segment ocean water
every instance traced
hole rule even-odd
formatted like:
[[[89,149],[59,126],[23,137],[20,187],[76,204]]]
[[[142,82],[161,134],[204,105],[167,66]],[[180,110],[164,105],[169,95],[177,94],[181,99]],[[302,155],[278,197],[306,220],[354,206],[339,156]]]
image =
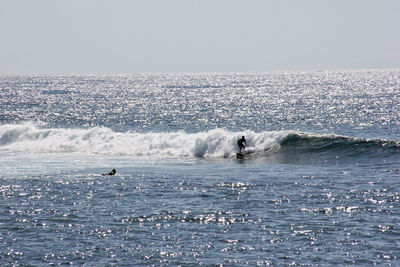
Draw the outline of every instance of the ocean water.
[[[77,266],[209,266],[278,266],[282,265],[305,266],[400,266],[400,70],[345,71],[215,74],[155,74],[107,76],[0,76],[0,265],[20,266],[72,265]],[[246,157],[238,160],[236,142],[244,134],[247,140]],[[116,176],[102,176],[112,169],[116,169]]]

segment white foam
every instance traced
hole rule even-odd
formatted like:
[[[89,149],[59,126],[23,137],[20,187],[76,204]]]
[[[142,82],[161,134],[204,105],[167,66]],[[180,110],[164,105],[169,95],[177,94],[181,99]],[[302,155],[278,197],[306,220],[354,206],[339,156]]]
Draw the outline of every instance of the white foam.
[[[182,131],[174,132],[163,132],[159,133],[153,132],[142,133],[130,131],[128,132],[116,132],[108,128],[101,127],[87,128],[89,129],[43,128],[31,123],[25,123],[17,125],[8,124],[0,126],[0,149],[4,149],[36,153],[69,153],[74,152],[90,154],[118,155],[139,156],[178,157],[225,157],[234,155],[237,151],[237,147],[236,142],[242,135],[246,136],[248,147],[253,152],[264,151],[271,148],[278,147],[282,140],[290,133],[286,131],[274,132],[265,132],[257,133],[252,131],[238,132],[234,132],[223,129],[216,129],[204,132],[194,133],[187,133]]]

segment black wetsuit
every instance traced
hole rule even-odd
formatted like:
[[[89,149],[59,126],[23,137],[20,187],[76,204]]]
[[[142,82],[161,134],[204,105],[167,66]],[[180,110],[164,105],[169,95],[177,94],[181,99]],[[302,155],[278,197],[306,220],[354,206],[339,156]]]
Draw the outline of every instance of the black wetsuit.
[[[114,168],[113,170],[105,174],[103,174],[103,176],[110,175],[111,176],[116,174],[116,170]]]
[[[239,148],[239,152],[241,152],[244,147],[245,149],[245,143],[247,146],[245,138],[242,137],[242,138],[237,141],[237,144]]]

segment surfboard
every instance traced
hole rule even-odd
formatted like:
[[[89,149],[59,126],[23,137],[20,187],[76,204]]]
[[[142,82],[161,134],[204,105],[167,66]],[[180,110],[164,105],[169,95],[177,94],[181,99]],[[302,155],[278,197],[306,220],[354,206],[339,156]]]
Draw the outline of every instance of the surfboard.
[[[245,155],[242,153],[236,153],[237,160],[238,159],[243,159]]]
[[[243,159],[247,157],[251,156],[251,154],[255,153],[255,150],[253,149],[245,149],[247,150],[243,150],[245,151],[243,152],[236,153],[237,160],[238,159]]]

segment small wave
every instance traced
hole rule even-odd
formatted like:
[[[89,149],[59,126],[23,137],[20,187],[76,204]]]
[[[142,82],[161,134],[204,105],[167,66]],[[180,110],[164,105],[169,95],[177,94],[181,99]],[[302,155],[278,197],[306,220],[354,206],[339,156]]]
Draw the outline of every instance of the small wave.
[[[236,132],[220,129],[216,129],[204,132],[195,133],[177,132],[153,132],[141,133],[132,131],[124,132],[117,132],[105,127],[97,127],[84,129],[80,128],[43,128],[31,122],[17,125],[11,124],[0,126],[0,148],[21,151],[37,153],[69,153],[73,152],[93,154],[139,156],[162,157],[183,157],[218,158],[235,156],[237,149],[236,140],[244,134],[246,137],[249,151],[253,153],[254,157],[264,157],[273,154],[278,154],[285,158],[292,157],[298,154],[320,156],[327,153],[330,157],[337,155],[350,157],[363,156],[373,157],[383,152],[388,156],[390,152],[399,155],[400,145],[398,141],[376,140],[367,140],[335,135],[319,135],[289,131],[269,131],[258,133],[252,131]]]
[[[333,160],[349,164],[365,162],[377,163],[379,161],[389,164],[400,160],[400,141],[395,140],[373,139],[366,139],[350,137],[338,135],[319,135],[304,133],[291,133],[284,138],[281,143],[281,147],[278,153],[281,159],[294,161],[304,163],[327,162]]]
[[[297,133],[293,133],[288,135],[282,140],[281,145],[282,147],[294,149],[302,149],[306,151],[312,152],[335,151],[345,151],[355,153],[359,153],[363,152],[365,153],[377,150],[383,150],[392,149],[396,150],[400,149],[400,141],[387,140],[379,139],[364,139],[344,136],[336,135],[316,135],[304,133],[301,134]]]

